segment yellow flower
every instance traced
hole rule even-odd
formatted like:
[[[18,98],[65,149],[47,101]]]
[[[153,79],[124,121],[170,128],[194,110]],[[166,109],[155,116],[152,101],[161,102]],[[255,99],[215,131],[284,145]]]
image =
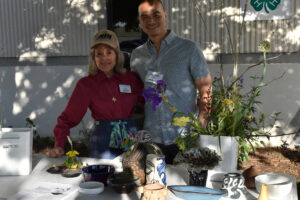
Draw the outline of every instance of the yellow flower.
[[[123,145],[126,145],[128,141],[128,139],[126,137],[123,141]]]
[[[223,105],[224,109],[230,112],[233,112],[234,108],[234,101],[230,99],[224,99],[222,102],[222,107]]]
[[[79,154],[75,149],[74,151],[70,151],[65,154],[70,157],[76,157],[74,156],[79,155]]]
[[[167,103],[168,101],[167,97],[166,96],[162,96],[162,101]]]
[[[173,120],[173,125],[176,126],[186,126],[189,121],[190,123],[190,118],[188,117],[181,116],[183,117],[175,117]]]
[[[250,122],[252,119],[252,115],[248,115],[247,117]]]
[[[73,169],[77,168],[79,166],[76,164],[74,164],[70,167]]]
[[[54,164],[51,166],[55,168],[57,166]]]
[[[175,107],[171,106],[170,108],[172,112],[177,112],[177,109]]]
[[[224,99],[223,102],[223,104],[232,104],[233,106],[234,102],[230,99]]]

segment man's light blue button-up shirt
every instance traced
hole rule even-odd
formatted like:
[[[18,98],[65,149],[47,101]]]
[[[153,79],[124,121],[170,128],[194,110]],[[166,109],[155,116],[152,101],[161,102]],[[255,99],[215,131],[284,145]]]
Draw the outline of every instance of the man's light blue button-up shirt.
[[[207,76],[209,73],[207,65],[199,44],[190,40],[179,37],[174,32],[170,31],[168,35],[162,42],[159,53],[158,54],[152,42],[149,40],[144,44],[133,51],[131,57],[131,67],[133,71],[137,72],[144,83],[146,89],[153,84],[145,82],[145,78],[148,71],[152,71],[161,73],[167,86],[166,95],[170,103],[174,105],[179,111],[186,112],[190,111],[196,114],[198,111],[196,101],[197,89],[195,85],[195,80]],[[149,131],[152,135],[153,142],[160,143],[167,145],[173,144],[177,135],[184,130],[180,127],[176,127],[172,125],[171,120],[173,113],[166,103],[162,102],[155,111],[152,110],[152,106],[147,102],[145,106],[145,114],[144,129]]]

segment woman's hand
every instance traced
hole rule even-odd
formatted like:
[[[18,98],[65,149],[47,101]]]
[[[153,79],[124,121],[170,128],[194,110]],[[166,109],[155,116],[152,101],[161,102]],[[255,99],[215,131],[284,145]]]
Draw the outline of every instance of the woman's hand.
[[[64,155],[64,149],[60,147],[55,147],[51,149],[50,150],[48,153],[48,157],[53,158],[55,158],[60,157]]]

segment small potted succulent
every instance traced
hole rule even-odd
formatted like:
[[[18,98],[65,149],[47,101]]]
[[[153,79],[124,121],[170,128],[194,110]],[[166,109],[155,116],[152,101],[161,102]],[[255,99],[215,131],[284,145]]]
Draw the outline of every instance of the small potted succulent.
[[[176,156],[174,159],[173,164],[181,166],[186,167],[189,173],[189,184],[192,185],[196,185],[205,186],[206,184],[207,174],[209,169],[213,169],[222,159],[221,156],[219,156],[215,150],[212,150],[208,148],[200,148],[194,147],[196,148],[192,148],[189,150],[184,152],[180,151]]]

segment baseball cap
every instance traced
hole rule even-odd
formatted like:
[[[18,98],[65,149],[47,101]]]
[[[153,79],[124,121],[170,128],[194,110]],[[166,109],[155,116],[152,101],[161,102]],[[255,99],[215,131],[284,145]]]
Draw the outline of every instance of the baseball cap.
[[[107,45],[111,47],[116,50],[118,50],[120,49],[118,39],[115,33],[109,30],[102,30],[95,34],[92,41],[92,47],[90,48],[94,48],[96,45],[103,44]]]

